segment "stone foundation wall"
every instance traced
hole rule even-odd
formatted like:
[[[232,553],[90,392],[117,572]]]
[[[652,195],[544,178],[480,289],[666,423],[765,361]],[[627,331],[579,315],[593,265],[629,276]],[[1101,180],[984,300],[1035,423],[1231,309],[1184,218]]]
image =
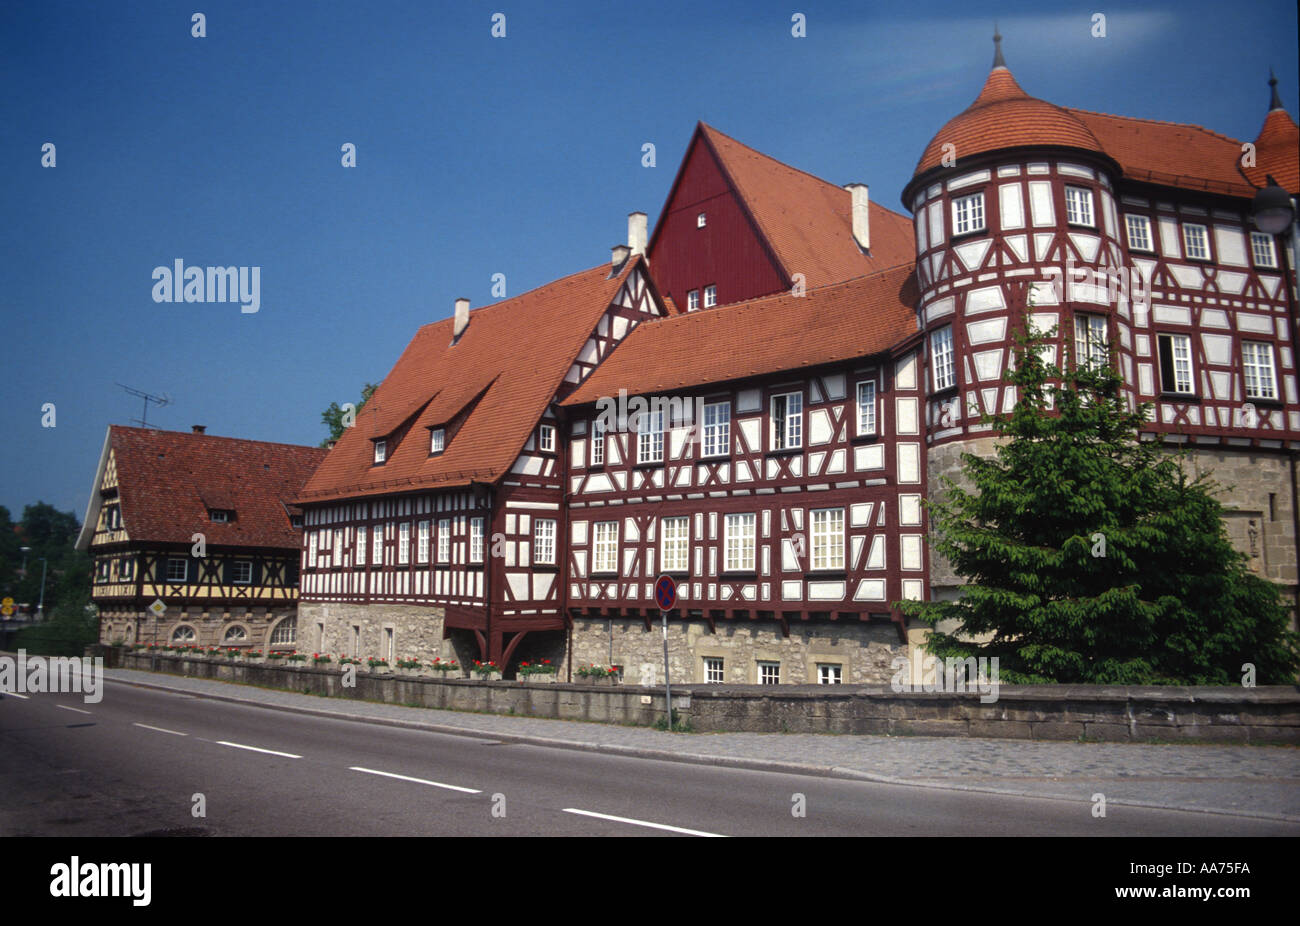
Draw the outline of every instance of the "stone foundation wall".
[[[786,686],[687,685],[673,690],[673,709],[697,732],[791,732],[988,737],[1043,740],[1184,741],[1251,743],[1300,743],[1300,693],[1294,686],[1221,687],[1001,686],[993,702],[982,703],[978,694],[891,690],[888,685]],[[345,687],[340,669],[237,664],[226,661],[128,653],[123,656],[123,667],[244,683],[356,700],[563,719],[649,725],[665,717],[663,688],[636,685],[548,684],[406,677],[357,671],[354,685]]]
[[[101,606],[99,620],[101,643],[170,643],[178,627],[187,626],[195,631],[194,645],[205,646],[237,645],[264,648],[269,645],[271,635],[282,620],[298,615],[297,605],[285,606],[259,606],[226,610],[208,609],[201,605],[178,606],[170,604],[159,618],[146,609],[129,606]],[[233,626],[242,629],[245,638],[232,642],[227,640],[227,634]]]
[[[705,657],[722,657],[726,684],[758,684],[758,662],[774,662],[780,665],[780,684],[816,684],[818,663],[840,665],[843,684],[887,683],[894,674],[890,662],[895,656],[907,654],[908,647],[899,641],[894,625],[881,623],[820,622],[816,624],[791,623],[789,637],[784,636],[778,623],[772,620],[736,621],[716,620],[714,633],[705,620],[669,620],[669,664],[672,684],[705,683]],[[651,619],[652,629],[647,631],[641,618],[576,618],[573,631],[573,664],[622,665],[625,682],[637,684],[663,684],[663,638],[658,618]]]
[[[298,635],[300,651],[350,655],[362,658],[369,656],[387,656],[387,630],[392,633],[394,659],[417,658],[423,660],[461,658],[450,640],[443,640],[445,610],[439,607],[419,605],[327,603],[304,602],[299,605]]]

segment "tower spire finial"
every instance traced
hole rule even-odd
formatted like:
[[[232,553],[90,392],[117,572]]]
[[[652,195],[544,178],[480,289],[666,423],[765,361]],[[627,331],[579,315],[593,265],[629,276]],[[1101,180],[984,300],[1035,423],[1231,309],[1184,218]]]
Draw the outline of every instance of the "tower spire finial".
[[[1284,109],[1277,87],[1278,82],[1271,67],[1270,68],[1270,76],[1269,83],[1271,90],[1271,95],[1269,111]]]
[[[999,34],[997,25],[995,20],[995,29],[993,39],[995,46],[995,53],[992,68],[1006,68],[1007,66],[1002,53],[1001,44],[1002,36]]]

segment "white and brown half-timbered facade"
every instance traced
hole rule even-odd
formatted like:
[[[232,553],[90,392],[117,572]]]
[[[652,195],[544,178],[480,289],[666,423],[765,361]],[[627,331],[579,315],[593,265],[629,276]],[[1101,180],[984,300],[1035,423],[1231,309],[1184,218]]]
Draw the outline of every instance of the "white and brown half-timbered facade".
[[[180,644],[211,646],[294,648],[297,644],[298,557],[302,514],[291,502],[325,454],[323,449],[207,435],[200,426],[187,433],[114,425],[107,432],[77,547],[94,556],[92,599],[99,609],[101,642]]]

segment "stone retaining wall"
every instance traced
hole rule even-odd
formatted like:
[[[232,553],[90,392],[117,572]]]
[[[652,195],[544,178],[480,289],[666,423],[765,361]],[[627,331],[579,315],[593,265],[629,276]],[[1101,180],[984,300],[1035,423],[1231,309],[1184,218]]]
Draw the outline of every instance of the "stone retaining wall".
[[[894,692],[884,685],[801,686],[694,685],[673,689],[674,709],[698,732],[781,732],[993,737],[1036,740],[1193,741],[1237,743],[1300,743],[1300,689],[1291,686],[1231,687],[1001,686],[996,702],[981,703],[979,694]],[[372,675],[359,666],[354,687],[343,687],[340,669],[245,663],[128,653],[121,658],[124,667],[354,699],[437,708],[642,725],[650,725],[664,717],[664,690],[633,685],[551,684]]]

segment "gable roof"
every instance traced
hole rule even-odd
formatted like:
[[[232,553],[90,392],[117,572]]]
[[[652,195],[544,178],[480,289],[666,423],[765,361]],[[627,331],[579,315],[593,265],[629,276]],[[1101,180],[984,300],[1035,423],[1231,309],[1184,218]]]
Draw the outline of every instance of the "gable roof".
[[[637,326],[573,394],[561,403],[566,406],[588,404],[623,390],[638,395],[666,392],[868,356],[887,351],[917,331],[915,307],[918,295],[911,262],[889,269],[805,292],[802,297],[784,293],[643,323]]]
[[[508,472],[601,317],[641,258],[627,260],[614,277],[608,264],[565,277],[521,295],[470,312],[470,323],[456,344],[452,345],[453,318],[421,326],[391,371],[298,496],[303,503],[395,493],[425,487],[440,488],[495,481]],[[458,431],[446,443],[444,453],[430,457],[428,428],[444,426],[461,417]],[[387,458],[383,465],[373,464],[373,439],[392,439],[395,434],[401,438],[386,448]]]
[[[701,142],[708,147],[789,281],[794,273],[802,273],[807,287],[817,287],[849,279],[915,259],[915,242],[911,219],[871,200],[869,207],[870,255],[864,254],[852,233],[851,194],[845,189],[772,158],[701,122],[698,126],[650,242],[651,252],[692,148]]]
[[[190,544],[195,531],[203,533],[209,546],[299,548],[300,532],[291,525],[288,507],[326,453],[325,449],[201,434],[112,425],[108,430],[85,522],[78,540],[79,549],[87,549],[97,524],[101,501],[100,486],[109,453],[115,461],[122,522],[132,542]],[[236,517],[226,524],[210,521],[209,508],[233,509]]]

